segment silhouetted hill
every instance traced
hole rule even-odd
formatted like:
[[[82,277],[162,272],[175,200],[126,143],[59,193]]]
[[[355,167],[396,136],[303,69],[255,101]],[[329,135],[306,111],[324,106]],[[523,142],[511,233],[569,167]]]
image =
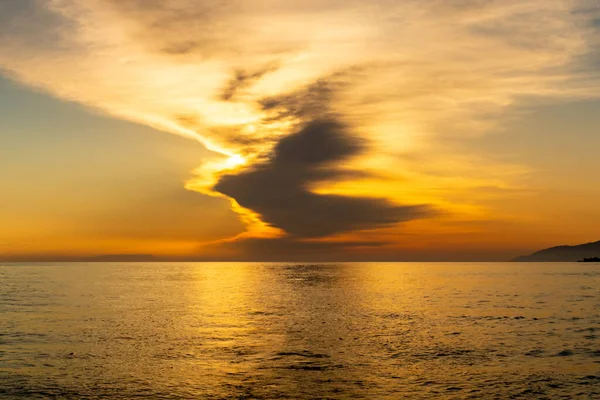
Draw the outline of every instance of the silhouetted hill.
[[[155,261],[155,257],[150,254],[109,254],[107,255],[102,255],[84,258],[80,261],[91,262],[140,262]]]
[[[573,262],[581,260],[585,258],[590,258],[600,256],[600,241],[590,243],[572,246],[564,245],[541,250],[530,255],[522,256],[516,258],[512,261],[521,262],[533,262],[537,261],[546,262],[573,261]]]
[[[578,261],[581,262],[589,262],[600,263],[600,257],[593,257],[589,258],[583,258],[585,259]]]

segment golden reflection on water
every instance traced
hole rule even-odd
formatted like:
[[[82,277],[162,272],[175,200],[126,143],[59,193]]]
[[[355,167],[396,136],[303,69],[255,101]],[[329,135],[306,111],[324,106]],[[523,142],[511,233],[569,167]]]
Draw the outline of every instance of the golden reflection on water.
[[[54,397],[69,398],[236,398],[412,398],[569,397],[581,392],[590,399],[600,392],[598,333],[600,329],[598,305],[600,269],[574,264],[288,264],[216,263],[158,264],[100,264],[53,266],[0,266],[0,345],[0,394],[8,398]]]

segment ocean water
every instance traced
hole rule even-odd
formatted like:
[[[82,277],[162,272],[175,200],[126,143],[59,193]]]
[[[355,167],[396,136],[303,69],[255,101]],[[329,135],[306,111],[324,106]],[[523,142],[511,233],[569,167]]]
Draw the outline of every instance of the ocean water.
[[[171,263],[92,263],[88,264],[0,265],[0,398],[5,399],[344,399],[406,399],[528,398],[543,399],[600,398],[600,264],[565,263],[364,263],[350,264]]]

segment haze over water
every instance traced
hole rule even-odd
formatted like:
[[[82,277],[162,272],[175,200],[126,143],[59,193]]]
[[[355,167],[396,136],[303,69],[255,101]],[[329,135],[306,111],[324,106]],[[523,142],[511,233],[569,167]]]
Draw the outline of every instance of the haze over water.
[[[324,264],[206,263],[88,264],[0,264],[0,394],[1,398],[111,399],[337,398],[600,398],[600,321],[599,300],[600,264],[553,263],[370,263]]]

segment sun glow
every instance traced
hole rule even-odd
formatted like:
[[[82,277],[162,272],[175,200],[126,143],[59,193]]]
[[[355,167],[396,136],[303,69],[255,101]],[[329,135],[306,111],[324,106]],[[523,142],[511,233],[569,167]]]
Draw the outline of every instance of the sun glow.
[[[580,12],[577,0],[544,0],[488,2],[468,1],[423,2],[418,0],[365,2],[355,1],[267,1],[221,2],[214,0],[141,1],[57,0],[31,2],[35,12],[21,14],[0,26],[0,71],[20,82],[119,119],[131,121],[200,142],[215,154],[205,155],[184,186],[189,190],[227,199],[252,237],[278,237],[284,233],[263,220],[277,221],[261,207],[261,214],[242,206],[258,203],[229,197],[212,189],[221,177],[268,167],[274,146],[316,120],[324,118],[341,123],[352,137],[367,144],[350,158],[333,157],[330,165],[319,165],[301,183],[308,187],[287,187],[289,193],[331,197],[350,197],[382,200],[399,206],[425,204],[461,215],[464,220],[478,221],[509,213],[512,202],[497,203],[496,198],[516,196],[529,172],[525,160],[490,156],[472,142],[500,129],[508,122],[507,111],[525,101],[571,101],[598,97],[597,69],[581,63],[593,58],[592,47],[599,42],[596,13]],[[288,177],[277,164],[268,172],[278,179],[263,186],[283,186],[298,175],[292,150]],[[278,199],[277,213],[298,216],[302,204],[290,205],[293,199]],[[262,187],[251,194],[256,197],[275,192],[280,187]],[[298,146],[302,156],[328,145],[327,140],[315,148]],[[307,207],[307,220],[324,213]],[[321,173],[321,167],[343,172],[336,174]],[[0,15],[14,3],[0,5]]]

